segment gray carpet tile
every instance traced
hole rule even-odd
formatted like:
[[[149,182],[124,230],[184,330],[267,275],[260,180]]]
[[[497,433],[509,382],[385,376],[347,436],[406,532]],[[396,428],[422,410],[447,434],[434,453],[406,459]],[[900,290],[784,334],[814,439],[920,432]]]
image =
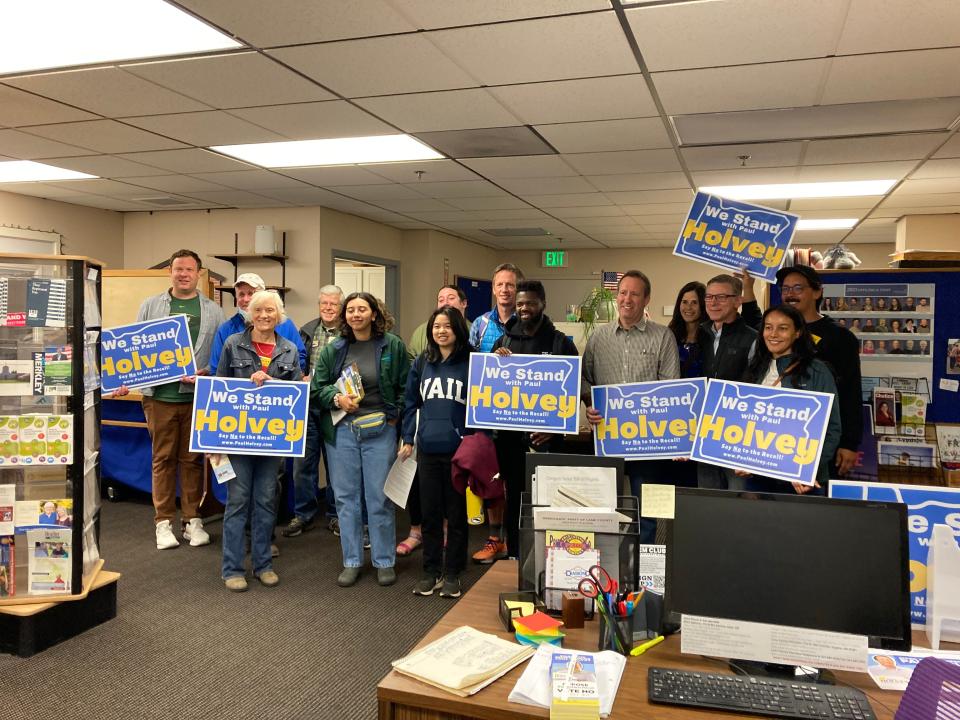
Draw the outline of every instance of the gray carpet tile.
[[[377,586],[375,571],[368,567],[355,587],[343,590],[334,584],[341,562],[339,540],[320,525],[297,538],[276,537],[282,555],[273,563],[282,583],[271,590],[252,580],[250,592],[238,594],[227,592],[220,578],[220,523],[207,524],[214,541],[207,547],[155,550],[152,506],[142,498],[103,506],[102,552],[108,569],[121,572],[117,618],[28,659],[0,654],[0,692],[5,720],[32,720],[43,717],[94,720],[165,718],[216,720],[242,718],[376,718],[375,686],[388,671],[390,661],[404,655],[456,601],[411,594],[420,571],[421,551],[398,561],[398,583],[390,589]],[[463,578],[465,591],[482,573],[484,568],[471,563]],[[477,548],[485,535],[483,528],[471,528],[471,549]],[[407,527],[400,513],[397,534]]]

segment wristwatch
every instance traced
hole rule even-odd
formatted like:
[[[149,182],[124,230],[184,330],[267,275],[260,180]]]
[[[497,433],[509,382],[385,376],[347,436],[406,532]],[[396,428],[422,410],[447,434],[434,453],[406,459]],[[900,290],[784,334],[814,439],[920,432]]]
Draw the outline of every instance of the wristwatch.
[[[335,394],[333,401],[334,406],[338,409],[340,409],[340,405],[339,398],[342,396],[339,394]]]

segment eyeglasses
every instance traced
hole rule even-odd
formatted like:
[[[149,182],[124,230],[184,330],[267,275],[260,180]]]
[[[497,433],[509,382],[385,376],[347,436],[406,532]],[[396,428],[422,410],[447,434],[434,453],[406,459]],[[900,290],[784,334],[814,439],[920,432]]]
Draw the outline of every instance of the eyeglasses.
[[[735,294],[707,294],[704,299],[708,302],[716,301],[719,302],[725,302],[738,296]]]
[[[793,285],[781,285],[781,292],[800,293],[811,286],[806,285],[797,284]]]

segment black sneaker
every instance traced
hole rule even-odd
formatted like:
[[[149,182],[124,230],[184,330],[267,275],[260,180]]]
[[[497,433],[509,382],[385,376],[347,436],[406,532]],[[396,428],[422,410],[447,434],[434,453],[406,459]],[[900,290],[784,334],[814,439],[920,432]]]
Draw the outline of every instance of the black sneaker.
[[[461,596],[461,585],[459,576],[455,575],[449,576],[444,577],[441,589],[439,594],[441,598],[457,598]]]
[[[284,537],[295,537],[312,529],[314,523],[314,519],[304,520],[295,516],[281,532]]]
[[[435,576],[426,572],[414,587],[413,592],[415,595],[428,596],[432,595],[434,591],[440,588],[443,583],[441,576]]]
[[[335,536],[340,537],[339,519],[335,517],[330,519],[327,527],[329,531],[333,533]]]
[[[364,549],[370,549],[371,545],[368,527],[364,525],[362,535],[362,544]]]

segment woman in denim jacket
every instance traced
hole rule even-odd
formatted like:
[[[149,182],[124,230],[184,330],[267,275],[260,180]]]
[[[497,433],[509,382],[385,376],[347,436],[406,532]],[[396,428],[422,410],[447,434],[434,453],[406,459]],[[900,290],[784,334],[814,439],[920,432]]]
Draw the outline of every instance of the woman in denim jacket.
[[[253,574],[264,586],[273,587],[279,583],[279,577],[272,567],[271,538],[275,521],[276,489],[280,458],[275,456],[230,454],[229,458],[236,477],[228,482],[228,496],[223,522],[223,547],[222,576],[228,589],[235,592],[247,591],[244,568],[245,546],[245,526],[249,515],[251,527],[251,555]],[[302,376],[297,349],[293,343],[275,332],[275,327],[286,319],[283,302],[277,293],[270,291],[257,291],[251,298],[249,308],[253,325],[243,332],[231,335],[224,345],[216,372],[217,376],[249,379],[259,386],[269,380],[301,380]]]

